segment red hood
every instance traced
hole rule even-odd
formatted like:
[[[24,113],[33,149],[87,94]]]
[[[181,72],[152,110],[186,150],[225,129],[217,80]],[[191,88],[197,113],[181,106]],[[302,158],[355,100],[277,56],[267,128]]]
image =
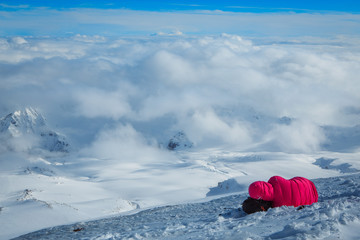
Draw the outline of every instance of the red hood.
[[[262,181],[255,181],[257,182],[253,182],[249,187],[249,194],[251,198],[256,199],[261,199],[267,201],[273,201],[274,196],[273,193],[273,187],[270,183]]]

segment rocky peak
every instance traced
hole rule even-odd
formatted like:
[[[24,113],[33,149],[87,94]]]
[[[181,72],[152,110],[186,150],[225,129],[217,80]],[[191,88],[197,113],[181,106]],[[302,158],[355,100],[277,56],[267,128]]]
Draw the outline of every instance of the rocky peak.
[[[31,143],[26,145],[28,149],[29,148],[38,148],[50,151],[68,152],[69,148],[69,145],[66,140],[65,137],[53,131],[47,127],[45,118],[33,108],[26,108],[13,112],[0,119],[0,130],[1,140],[8,144],[8,149],[19,149],[15,145],[20,143],[16,140],[30,141],[31,138]]]
[[[183,131],[181,131],[176,134],[169,140],[167,148],[170,150],[178,150],[182,149],[191,148],[193,145],[193,143],[191,142]]]
[[[16,111],[7,115],[5,118],[0,119],[0,132],[4,133],[7,132],[14,137],[18,137],[24,134],[28,134],[35,133],[46,126],[44,117],[32,108],[24,108],[26,109]]]

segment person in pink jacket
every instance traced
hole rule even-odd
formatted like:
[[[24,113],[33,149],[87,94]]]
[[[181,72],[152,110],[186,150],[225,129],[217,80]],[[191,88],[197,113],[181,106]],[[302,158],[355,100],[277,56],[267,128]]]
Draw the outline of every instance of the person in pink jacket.
[[[310,205],[318,201],[318,195],[317,190],[313,182],[305,178],[301,177],[295,177],[289,180],[287,180],[279,176],[272,176],[268,182],[260,181],[253,182],[249,187],[249,193],[250,197],[244,201],[242,205],[243,209],[246,213],[251,213],[259,211],[267,211],[269,207],[292,206],[297,207],[299,206]]]

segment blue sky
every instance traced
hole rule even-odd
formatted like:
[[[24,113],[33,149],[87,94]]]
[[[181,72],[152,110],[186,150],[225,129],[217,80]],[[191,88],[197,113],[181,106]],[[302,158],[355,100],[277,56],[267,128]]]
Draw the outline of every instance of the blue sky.
[[[278,0],[224,0],[220,1],[188,0],[166,1],[154,0],[156,1],[142,0],[90,0],[84,1],[80,0],[34,0],[30,1],[18,0],[6,0],[1,1],[3,9],[6,5],[9,6],[48,7],[56,9],[79,8],[87,8],[114,9],[124,8],[134,10],[160,11],[193,10],[217,10],[241,12],[274,12],[293,11],[297,12],[316,11],[322,11],[355,12],[360,12],[360,5],[359,1],[353,0],[332,1],[332,0],[325,1],[305,0],[300,1]]]
[[[140,0],[136,1],[126,0],[118,1],[114,0],[66,1],[56,1],[34,0],[30,1],[10,0],[0,1],[0,36],[12,36],[16,35],[29,36],[65,36],[78,34],[87,35],[120,36],[125,35],[145,35],[214,34],[226,33],[254,37],[266,37],[270,36],[283,37],[311,36],[330,37],[342,35],[360,35],[360,6],[359,1],[348,0],[338,1],[315,1],[311,0],[295,1],[244,0],[240,1],[233,0],[213,1],[191,0],[163,1],[158,0],[152,1]]]

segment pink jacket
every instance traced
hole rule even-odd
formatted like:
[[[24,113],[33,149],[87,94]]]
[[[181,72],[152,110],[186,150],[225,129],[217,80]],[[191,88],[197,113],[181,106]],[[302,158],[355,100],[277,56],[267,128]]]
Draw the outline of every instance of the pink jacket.
[[[252,183],[249,187],[249,193],[250,197],[256,199],[260,199],[268,201],[272,201],[272,207],[289,206],[293,206],[295,207],[303,205],[310,205],[318,201],[318,194],[314,183],[307,179],[302,177],[295,177],[289,180],[287,180],[279,176],[274,176],[269,179],[269,182],[259,181]]]

